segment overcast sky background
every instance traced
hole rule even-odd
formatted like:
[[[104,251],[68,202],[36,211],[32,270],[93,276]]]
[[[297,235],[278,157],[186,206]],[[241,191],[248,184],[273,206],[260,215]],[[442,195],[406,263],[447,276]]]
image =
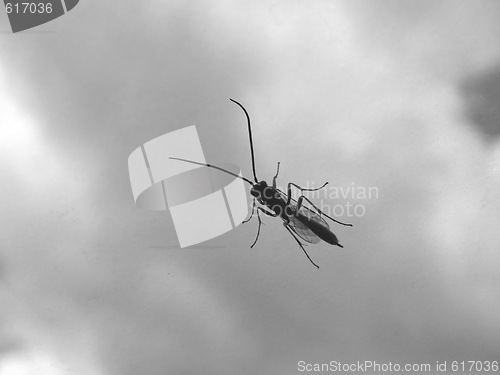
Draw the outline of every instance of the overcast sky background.
[[[227,1],[138,1],[103,2],[85,0],[64,17],[32,30],[11,35],[5,12],[0,12],[0,322],[0,375],[273,374],[297,374],[297,362],[362,361],[433,364],[437,361],[498,360],[500,351],[500,188],[500,5],[499,1]],[[126,164],[129,154],[146,140],[196,123],[207,161],[236,163],[252,176],[244,114],[228,98],[242,102],[252,117],[259,178],[270,180],[281,160],[280,183],[317,184],[327,181],[338,187],[378,187],[378,199],[349,201],[366,207],[366,216],[340,219],[354,223],[354,229],[331,225],[345,249],[322,244],[307,248],[321,270],[312,267],[278,220],[267,217],[257,247],[250,249],[258,225],[255,220],[196,248],[179,249],[170,215],[135,207]],[[343,199],[322,204],[347,204]]]

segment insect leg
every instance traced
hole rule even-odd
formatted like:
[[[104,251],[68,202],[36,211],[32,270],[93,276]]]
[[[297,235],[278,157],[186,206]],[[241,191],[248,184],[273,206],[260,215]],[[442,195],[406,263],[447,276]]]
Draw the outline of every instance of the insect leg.
[[[257,216],[259,224],[258,227],[257,235],[255,239],[255,240],[251,246],[251,248],[253,248],[257,241],[259,237],[262,223],[259,212],[260,211],[264,212],[267,215],[272,217],[276,217],[279,215],[277,214],[264,209],[261,207],[257,207]]]
[[[278,162],[277,167],[276,175],[274,176],[273,181],[273,187],[275,190],[276,186],[276,182],[277,178],[279,172],[280,162]]]
[[[247,219],[242,222],[242,224],[249,222],[253,216],[255,211],[256,205],[256,201],[254,197],[253,201],[252,210],[250,215]]]
[[[263,212],[268,216],[274,217],[278,217],[280,215],[276,213],[265,209],[261,207],[257,207],[257,209]]]
[[[309,260],[315,267],[319,269],[319,266],[312,261],[312,260],[306,251],[304,247],[300,241],[295,235],[292,230],[291,230],[287,224],[288,223],[283,223],[284,226],[296,241],[299,245]]]
[[[321,215],[323,215],[330,219],[331,220],[339,224],[346,226],[354,226],[351,224],[349,224],[338,221],[334,219],[328,215],[323,212],[306,197],[302,195],[298,198],[297,205],[295,213],[297,215],[302,204],[302,201],[305,200]]]
[[[290,183],[288,184],[287,197],[287,205],[289,205],[292,197],[291,191],[291,187],[293,186],[302,192],[305,191],[316,191],[321,189],[325,187],[328,183],[329,182],[325,182],[323,185],[317,188],[304,188],[294,183]]]

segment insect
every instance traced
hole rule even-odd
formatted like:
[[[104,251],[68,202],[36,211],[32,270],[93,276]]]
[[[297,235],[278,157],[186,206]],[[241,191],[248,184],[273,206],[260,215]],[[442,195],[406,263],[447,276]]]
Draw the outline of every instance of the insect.
[[[251,123],[248,113],[244,107],[237,101],[230,99],[233,103],[238,105],[245,113],[247,119],[254,183],[249,179],[212,164],[198,162],[180,158],[170,157],[171,159],[213,168],[241,179],[251,185],[250,192],[253,198],[252,211],[248,219],[244,220],[243,223],[248,223],[257,211],[258,225],[257,235],[251,247],[253,248],[259,238],[262,222],[259,212],[272,217],[280,217],[286,230],[290,233],[312,264],[319,269],[318,265],[311,259],[300,239],[307,243],[315,244],[324,241],[330,244],[342,247],[336,236],[330,229],[328,224],[323,216],[341,225],[348,226],[353,225],[338,221],[324,213],[301,193],[305,191],[316,191],[325,187],[328,182],[317,188],[304,188],[290,181],[287,186],[287,194],[277,187],[277,179],[279,172],[280,162],[278,162],[276,173],[270,186],[263,180],[259,181],[256,175],[255,161]],[[296,201],[292,196],[292,187],[299,190],[301,194]],[[303,205],[305,200],[312,208]]]

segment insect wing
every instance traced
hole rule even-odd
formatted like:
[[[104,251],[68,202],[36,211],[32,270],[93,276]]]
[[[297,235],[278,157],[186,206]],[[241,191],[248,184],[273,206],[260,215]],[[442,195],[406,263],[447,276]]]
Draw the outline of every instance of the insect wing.
[[[327,229],[329,229],[329,225],[328,224],[319,214],[307,207],[303,205],[301,205],[301,207],[299,211],[299,216],[300,214],[304,215],[310,219],[315,221],[320,224]],[[293,198],[291,198],[290,204],[294,210],[297,205],[297,200]],[[287,198],[287,195],[281,190],[280,189],[276,189],[282,196],[285,200],[286,202]]]
[[[328,223],[324,220],[322,216],[308,208],[303,206],[302,205],[299,211],[299,216],[302,216],[301,215],[306,217],[310,220],[314,221],[322,226],[326,229],[330,230]]]
[[[289,225],[290,229],[302,239],[307,242],[310,243],[314,244],[318,243],[322,240],[295,216],[291,216]]]
[[[327,222],[318,214],[307,207],[302,205],[299,210],[297,217],[293,215],[290,218],[290,228],[301,238],[305,241],[311,243],[316,244],[322,240],[303,222],[313,221],[319,224],[325,228],[329,230],[329,226]],[[291,198],[290,204],[292,207],[293,213],[295,214],[297,202],[295,199]],[[287,195],[281,190],[277,189],[284,198],[287,199]]]

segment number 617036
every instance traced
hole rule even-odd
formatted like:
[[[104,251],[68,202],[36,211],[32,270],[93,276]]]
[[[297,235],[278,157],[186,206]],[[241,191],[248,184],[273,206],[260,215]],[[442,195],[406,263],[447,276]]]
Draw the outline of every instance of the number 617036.
[[[25,14],[29,13],[31,14],[40,13],[45,13],[49,14],[52,13],[52,5],[53,4],[49,3],[22,2],[24,3],[16,3],[14,4],[10,3],[6,3],[5,6],[6,12],[9,14],[13,13],[20,14]]]

